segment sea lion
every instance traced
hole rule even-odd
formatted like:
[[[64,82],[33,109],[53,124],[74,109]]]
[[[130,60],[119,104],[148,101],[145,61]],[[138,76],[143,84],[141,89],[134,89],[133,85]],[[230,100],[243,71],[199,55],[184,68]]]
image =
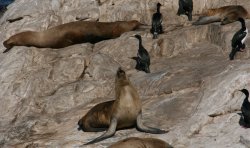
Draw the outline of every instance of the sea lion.
[[[109,148],[172,148],[174,147],[164,141],[159,139],[153,138],[143,138],[133,137],[129,137],[131,138],[127,138],[117,142],[108,147]]]
[[[201,15],[197,21],[192,24],[195,25],[202,25],[211,23],[216,22],[221,22],[221,25],[223,25],[231,23],[237,21],[239,17],[243,18],[248,19],[250,18],[248,11],[242,6],[238,5],[229,5],[231,6],[226,6],[218,8],[210,9],[207,10],[203,13]]]
[[[241,89],[243,90],[239,90],[244,93],[246,97],[245,98],[242,104],[241,109],[243,117],[243,120],[244,122],[242,126],[246,128],[250,128],[250,103],[248,99],[249,97],[249,93],[247,89]]]
[[[136,62],[136,66],[135,68],[140,71],[143,71],[147,73],[150,73],[150,67],[149,69],[150,63],[150,58],[149,54],[145,48],[144,48],[142,44],[142,40],[140,35],[135,35],[134,37],[138,39],[139,41],[139,47],[137,55],[137,57],[132,57],[132,59],[136,60],[137,64]]]
[[[157,134],[162,134],[167,132],[167,131],[159,129],[146,126],[142,123],[142,108],[141,110],[142,105],[141,101],[137,92],[133,85],[132,85],[125,72],[125,71],[120,68],[117,71],[115,82],[115,95],[116,99],[111,101],[105,102],[98,104],[92,108],[89,112],[78,121],[79,130],[81,129],[85,132],[98,132],[107,129],[105,133],[84,145],[92,144],[103,140],[113,136],[115,134],[116,130],[135,127],[140,131],[143,132]]]
[[[183,15],[187,15],[188,16],[188,20],[191,21],[192,21],[192,17],[193,5],[193,1],[191,0],[179,0],[179,8],[177,14],[178,16],[179,14],[179,16],[183,14]]]
[[[160,7],[163,6],[159,3],[157,3],[157,12],[153,14],[152,19],[152,26],[150,30],[150,31],[153,35],[153,39],[157,39],[158,35],[159,34],[163,33],[162,24],[162,19],[163,21],[162,14],[160,12]]]
[[[135,20],[130,21],[126,21],[108,22],[102,22],[80,21],[72,22],[60,25],[41,32],[32,31],[28,31],[22,32],[12,36],[2,44],[7,48],[4,53],[9,51],[12,47],[17,46],[32,46],[40,48],[61,48],[75,44],[83,43],[87,42],[94,43],[104,40],[111,39],[119,37],[122,33],[134,30],[138,28],[138,27],[143,24]]]
[[[245,43],[244,43],[248,35],[248,29],[246,28],[245,21],[243,18],[240,18],[237,20],[241,22],[241,26],[242,26],[240,30],[235,33],[233,37],[231,42],[232,48],[232,50],[229,56],[230,60],[233,60],[236,53],[236,52],[240,51],[244,51],[245,47]]]

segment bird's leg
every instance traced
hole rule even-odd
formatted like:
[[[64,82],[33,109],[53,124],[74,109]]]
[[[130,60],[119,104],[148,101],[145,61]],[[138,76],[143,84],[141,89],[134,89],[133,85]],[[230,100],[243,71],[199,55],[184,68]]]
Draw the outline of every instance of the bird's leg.
[[[240,41],[239,48],[240,46],[239,50],[240,52],[244,52],[245,50],[244,51],[245,47],[245,46],[244,42],[243,45]]]

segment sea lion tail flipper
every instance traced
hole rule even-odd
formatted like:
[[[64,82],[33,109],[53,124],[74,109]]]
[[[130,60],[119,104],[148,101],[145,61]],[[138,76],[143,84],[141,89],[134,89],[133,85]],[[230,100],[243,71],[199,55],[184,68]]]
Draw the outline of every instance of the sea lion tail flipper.
[[[113,136],[115,134],[117,125],[117,120],[116,118],[112,118],[111,121],[109,128],[105,133],[91,141],[86,143],[86,144],[83,145],[87,145],[95,143],[103,140]]]
[[[4,53],[8,52],[13,46],[10,42],[9,44],[9,40],[7,40],[3,42],[4,47],[7,48],[2,52]]]
[[[142,120],[142,113],[140,112],[138,116],[137,115],[136,126],[137,130],[143,132],[155,134],[163,134],[169,132],[167,131],[156,128],[150,127],[143,125]]]
[[[201,16],[197,21],[192,24],[195,25],[203,25],[215,22],[219,22],[221,20],[220,17],[216,16]]]
[[[3,53],[9,52],[8,51],[12,48],[8,48],[4,50]]]

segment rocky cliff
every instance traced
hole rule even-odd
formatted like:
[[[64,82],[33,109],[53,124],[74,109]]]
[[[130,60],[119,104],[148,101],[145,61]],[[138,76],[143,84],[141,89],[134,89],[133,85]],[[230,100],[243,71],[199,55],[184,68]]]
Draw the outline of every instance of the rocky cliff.
[[[222,27],[218,23],[202,26],[192,26],[185,16],[177,16],[178,0],[158,0],[163,4],[161,11],[164,17],[164,33],[156,40],[152,40],[152,36],[148,29],[139,30],[125,33],[118,38],[97,43],[93,45],[88,43],[75,45],[60,49],[56,49],[28,47],[15,47],[8,53],[0,55],[0,147],[78,147],[102,133],[86,133],[77,130],[77,121],[92,107],[98,103],[114,99],[114,77],[117,69],[120,65],[126,70],[132,83],[136,87],[143,102],[143,116],[145,124],[171,130],[168,134],[158,135],[141,133],[134,129],[118,131],[112,138],[87,147],[105,147],[117,141],[131,136],[160,138],[177,148],[196,147],[245,147],[240,141],[240,135],[245,141],[249,140],[250,130],[240,127],[238,122],[240,118],[238,114],[242,102],[245,96],[237,90],[244,88],[250,89],[250,65],[249,54],[250,40],[246,41],[246,52],[238,53],[235,60],[229,61],[228,56],[231,50],[231,39],[233,35],[240,27],[239,21]],[[72,1],[60,0],[17,0],[9,6],[7,11],[0,20],[0,39],[1,43],[13,34],[28,30],[43,30],[60,24],[87,18],[92,21],[114,21],[135,19],[147,24],[151,24],[151,17],[155,10],[157,0],[76,0]],[[141,34],[144,47],[148,50],[151,57],[151,73],[147,74],[134,69],[136,62],[129,58],[136,55],[138,47],[137,39],[129,37],[135,34]],[[250,11],[250,0],[194,0],[194,15],[201,13],[204,9],[217,7],[232,4],[244,5]],[[0,49],[4,52],[4,47],[0,43]],[[246,21],[248,28],[250,27],[250,21]],[[194,16],[195,21],[198,16]]]

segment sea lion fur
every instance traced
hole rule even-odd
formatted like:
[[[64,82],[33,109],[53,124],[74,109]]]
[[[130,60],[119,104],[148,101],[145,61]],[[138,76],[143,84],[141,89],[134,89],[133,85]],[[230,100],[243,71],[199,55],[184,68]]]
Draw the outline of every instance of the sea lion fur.
[[[117,142],[108,147],[109,148],[174,148],[171,145],[162,140],[154,138],[143,138],[133,137],[129,137],[131,138],[127,138]]]
[[[167,132],[167,131],[159,129],[146,126],[142,123],[142,113],[141,109],[142,105],[140,98],[136,90],[128,78],[124,70],[123,71],[120,67],[117,71],[115,82],[115,95],[116,99],[111,101],[105,102],[98,104],[91,109],[83,118],[78,121],[79,128],[77,129],[81,130],[81,129],[85,132],[95,132],[102,131],[106,129],[108,130],[103,134],[95,139],[85,144],[92,144],[103,140],[113,136],[115,134],[116,130],[135,127],[140,131],[149,133],[158,134],[162,134]]]
[[[134,30],[138,28],[142,24],[135,20],[131,20],[133,21],[128,21],[106,22],[80,21],[72,22],[64,24],[42,31],[38,32],[34,31],[27,31],[15,34],[5,41],[4,40],[3,44],[6,48],[4,53],[9,51],[12,47],[17,46],[32,46],[40,48],[61,48],[76,44],[88,42],[92,43],[96,43],[104,40],[111,39],[119,37],[122,33]]]
[[[218,8],[209,9],[202,13],[198,20],[192,24],[195,25],[203,25],[215,22],[221,22],[221,25],[225,25],[236,21],[241,17],[242,18],[249,19],[250,17],[249,13],[248,12],[243,6],[237,5],[231,5],[229,6],[225,6]]]

